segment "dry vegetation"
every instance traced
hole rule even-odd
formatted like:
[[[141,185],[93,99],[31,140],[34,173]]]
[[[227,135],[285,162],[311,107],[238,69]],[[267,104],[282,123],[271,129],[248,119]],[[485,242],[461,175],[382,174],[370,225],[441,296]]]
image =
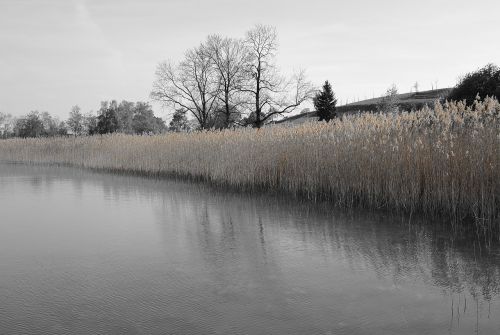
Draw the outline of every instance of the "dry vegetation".
[[[472,217],[478,225],[489,230],[500,227],[500,103],[492,98],[468,108],[461,103],[439,104],[413,113],[393,114],[364,114],[346,117],[341,121],[326,123],[309,123],[294,127],[270,127],[259,130],[249,129],[184,133],[173,133],[161,136],[141,136],[119,135],[67,138],[27,139],[12,139],[0,141],[0,160],[39,163],[57,163],[94,168],[162,175],[172,174],[200,178],[220,184],[249,189],[273,189],[304,195],[312,199],[326,198],[346,207],[357,205],[451,217],[456,222]]]

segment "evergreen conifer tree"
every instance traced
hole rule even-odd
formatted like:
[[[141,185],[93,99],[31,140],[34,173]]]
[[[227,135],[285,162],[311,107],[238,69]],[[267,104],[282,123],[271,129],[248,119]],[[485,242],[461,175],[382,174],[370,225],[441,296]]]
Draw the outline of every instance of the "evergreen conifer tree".
[[[323,86],[322,91],[317,93],[313,100],[313,102],[319,118],[319,122],[324,120],[327,122],[334,118],[336,115],[336,106],[337,100],[330,84],[327,80]]]

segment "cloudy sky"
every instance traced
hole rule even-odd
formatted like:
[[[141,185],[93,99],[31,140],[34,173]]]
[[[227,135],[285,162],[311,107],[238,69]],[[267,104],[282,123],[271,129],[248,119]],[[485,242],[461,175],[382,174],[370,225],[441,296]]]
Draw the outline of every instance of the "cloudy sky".
[[[368,98],[380,94],[394,82],[402,93],[408,91],[417,80],[421,90],[430,88],[434,81],[440,87],[453,86],[459,75],[483,66],[489,62],[500,64],[500,45],[498,41],[500,0],[459,1],[353,0],[348,1],[328,0],[254,0],[250,1],[220,0],[0,0],[0,112],[22,115],[32,110],[46,111],[65,118],[73,105],[79,104],[85,112],[98,109],[101,101],[110,99],[138,101],[148,101],[156,65],[163,60],[179,60],[187,48],[195,46],[211,32],[241,38],[245,31],[257,23],[274,25],[277,29],[280,43],[278,64],[285,73],[304,67],[311,81],[318,86],[326,79],[331,81],[339,99],[343,101]],[[156,106],[157,114],[164,117],[166,113]]]

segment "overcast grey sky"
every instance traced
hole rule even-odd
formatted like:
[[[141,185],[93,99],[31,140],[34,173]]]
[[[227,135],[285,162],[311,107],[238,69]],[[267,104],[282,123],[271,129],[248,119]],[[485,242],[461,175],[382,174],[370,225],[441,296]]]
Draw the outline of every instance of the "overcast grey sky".
[[[500,4],[499,0],[455,1],[355,0],[346,1],[326,0],[255,0],[249,1],[223,0],[0,0],[0,112],[22,115],[32,110],[47,111],[66,119],[72,105],[79,104],[85,112],[98,109],[102,100],[148,101],[156,65],[164,59],[179,60],[186,49],[195,46],[211,32],[241,38],[245,31],[257,23],[274,25],[277,29],[280,43],[278,64],[286,73],[304,67],[311,81],[319,87],[326,78],[332,83],[339,100],[365,99],[380,94],[394,82],[402,93],[408,91],[415,81],[419,82],[421,90],[428,89],[437,79],[439,88],[454,85],[459,75],[481,67],[490,62],[500,64],[500,45],[498,41]],[[166,116],[157,107],[157,115]]]

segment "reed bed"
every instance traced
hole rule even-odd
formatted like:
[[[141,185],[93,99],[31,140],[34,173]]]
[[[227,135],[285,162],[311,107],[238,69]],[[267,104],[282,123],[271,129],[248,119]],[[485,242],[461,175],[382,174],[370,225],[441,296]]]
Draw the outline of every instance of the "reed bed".
[[[471,108],[461,103],[436,104],[433,108],[424,108],[416,112],[391,114],[358,114],[328,123],[308,123],[294,127],[273,126],[258,130],[248,129],[186,133],[173,133],[157,136],[134,136],[117,134],[107,136],[24,139],[0,140],[0,160],[33,163],[53,163],[100,169],[155,175],[176,175],[203,179],[214,183],[252,190],[263,189],[283,191],[314,199],[327,199],[338,205],[346,207],[359,206],[449,217],[456,223],[473,219],[479,227],[490,230],[500,228],[500,103],[494,99],[487,98],[482,102],[477,101]]]

